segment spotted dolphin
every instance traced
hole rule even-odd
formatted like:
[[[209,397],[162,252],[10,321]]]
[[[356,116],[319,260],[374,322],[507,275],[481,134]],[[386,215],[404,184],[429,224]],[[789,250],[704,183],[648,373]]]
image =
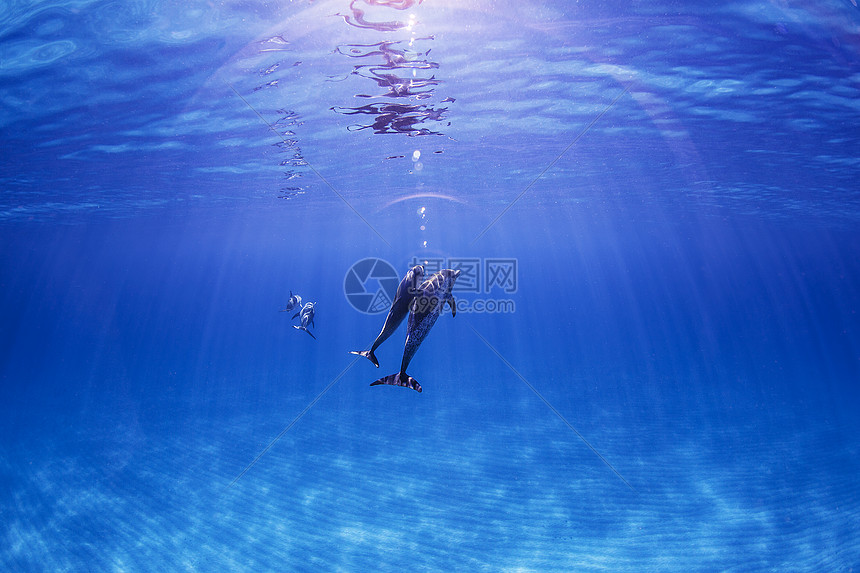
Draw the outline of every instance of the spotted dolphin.
[[[315,302],[307,302],[292,318],[300,317],[301,322],[301,326],[293,325],[294,328],[307,332],[311,337],[315,339],[315,336],[308,330],[308,326],[314,326]]]
[[[382,329],[370,349],[366,351],[350,351],[350,353],[366,357],[378,368],[379,364],[374,352],[379,346],[393,334],[409,313],[411,304],[419,290],[424,276],[424,269],[422,265],[416,265],[409,270],[400,283]]]
[[[395,385],[407,387],[422,393],[422,386],[405,372],[415,354],[447,304],[451,307],[452,316],[456,316],[456,304],[451,292],[455,281],[460,274],[460,270],[444,269],[430,276],[419,288],[420,292],[415,296],[410,306],[410,311],[407,326],[407,336],[400,371],[375,381],[370,385]]]
[[[287,304],[285,308],[280,311],[283,312],[288,312],[292,310],[297,307],[300,309],[302,308],[302,298],[299,294],[294,294],[290,290],[290,296]]]

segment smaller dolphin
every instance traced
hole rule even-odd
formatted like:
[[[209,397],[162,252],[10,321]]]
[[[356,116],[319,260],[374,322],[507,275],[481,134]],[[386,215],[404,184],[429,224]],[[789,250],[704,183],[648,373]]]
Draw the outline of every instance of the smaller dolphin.
[[[294,295],[290,290],[290,296],[287,304],[285,308],[280,311],[283,312],[288,312],[292,310],[297,307],[301,308],[302,297],[297,294]]]
[[[410,311],[410,306],[416,295],[420,292],[419,287],[424,276],[424,269],[422,265],[416,265],[409,270],[400,283],[382,329],[369,351],[350,351],[350,353],[366,357],[378,368],[379,364],[374,352],[379,346],[393,334]]]
[[[308,325],[314,326],[315,302],[308,302],[291,318],[295,318],[300,316],[301,326],[292,325],[295,328],[307,332],[311,337],[315,339],[315,336],[307,329]]]
[[[382,385],[380,384],[403,386],[422,392],[422,387],[417,381],[406,373],[406,369],[423,341],[426,337],[447,304],[451,307],[452,316],[456,316],[456,304],[451,292],[455,281],[460,274],[460,270],[444,269],[434,274],[419,287],[420,292],[415,296],[410,306],[410,311],[407,327],[407,336],[400,371],[377,380],[369,385]]]

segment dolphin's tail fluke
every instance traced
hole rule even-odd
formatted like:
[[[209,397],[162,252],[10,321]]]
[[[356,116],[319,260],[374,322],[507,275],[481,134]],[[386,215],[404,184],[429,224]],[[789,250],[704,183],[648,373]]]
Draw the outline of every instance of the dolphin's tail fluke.
[[[354,354],[368,358],[378,369],[379,367],[379,363],[377,359],[372,350],[367,351],[350,351],[351,354]]]
[[[307,332],[312,338],[316,339],[315,337],[306,327],[302,326],[293,325],[294,328],[297,329]]]
[[[378,385],[393,385],[406,387],[415,390],[420,393],[422,392],[422,388],[418,381],[404,373],[396,373],[377,380],[370,384],[371,386]]]

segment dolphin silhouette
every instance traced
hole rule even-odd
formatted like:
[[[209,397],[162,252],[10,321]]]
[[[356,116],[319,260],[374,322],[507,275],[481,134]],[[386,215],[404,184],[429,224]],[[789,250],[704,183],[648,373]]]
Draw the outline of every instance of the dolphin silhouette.
[[[298,306],[301,310],[302,297],[297,294],[294,295],[290,290],[290,296],[287,304],[285,308],[280,311],[283,312],[287,312],[291,311]]]
[[[409,270],[400,283],[382,329],[370,349],[366,351],[350,351],[350,353],[366,357],[378,368],[379,364],[374,352],[379,346],[393,334],[410,311],[410,306],[416,295],[420,292],[419,285],[421,285],[424,274],[424,269],[422,265],[416,265]]]
[[[315,339],[315,336],[308,330],[308,326],[314,326],[315,302],[308,302],[291,318],[295,318],[300,316],[301,326],[293,325],[294,328],[307,332],[311,337]]]
[[[419,292],[411,302],[409,317],[407,325],[407,336],[400,371],[375,381],[369,385],[394,385],[407,387],[422,393],[422,387],[417,381],[406,373],[407,368],[418,349],[427,336],[447,303],[451,308],[452,316],[456,316],[456,304],[451,292],[455,281],[460,274],[460,270],[444,269],[434,274],[419,287]]]

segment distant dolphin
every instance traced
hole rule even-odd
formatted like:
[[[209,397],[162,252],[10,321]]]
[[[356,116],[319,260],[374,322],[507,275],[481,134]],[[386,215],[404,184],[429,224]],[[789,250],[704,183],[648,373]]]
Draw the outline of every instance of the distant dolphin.
[[[283,312],[288,312],[292,310],[297,307],[301,308],[302,297],[298,294],[294,295],[290,290],[290,296],[287,304],[285,308],[280,311]]]
[[[311,337],[315,339],[315,336],[307,329],[308,325],[314,326],[315,302],[308,302],[291,318],[301,317],[301,326],[292,326],[295,328],[307,332]]]
[[[424,275],[424,269],[422,265],[416,265],[409,270],[400,283],[384,324],[382,330],[377,337],[369,351],[350,351],[351,353],[366,357],[378,368],[379,364],[374,352],[379,346],[393,334],[410,311],[410,306],[416,295],[420,292],[419,287]]]
[[[456,316],[456,304],[451,292],[455,281],[460,274],[460,270],[444,269],[434,274],[421,285],[420,290],[411,303],[409,318],[407,326],[407,334],[400,372],[385,377],[375,381],[370,385],[395,385],[407,387],[422,393],[422,387],[417,381],[406,373],[406,369],[417,351],[447,304],[451,307],[452,316]]]

